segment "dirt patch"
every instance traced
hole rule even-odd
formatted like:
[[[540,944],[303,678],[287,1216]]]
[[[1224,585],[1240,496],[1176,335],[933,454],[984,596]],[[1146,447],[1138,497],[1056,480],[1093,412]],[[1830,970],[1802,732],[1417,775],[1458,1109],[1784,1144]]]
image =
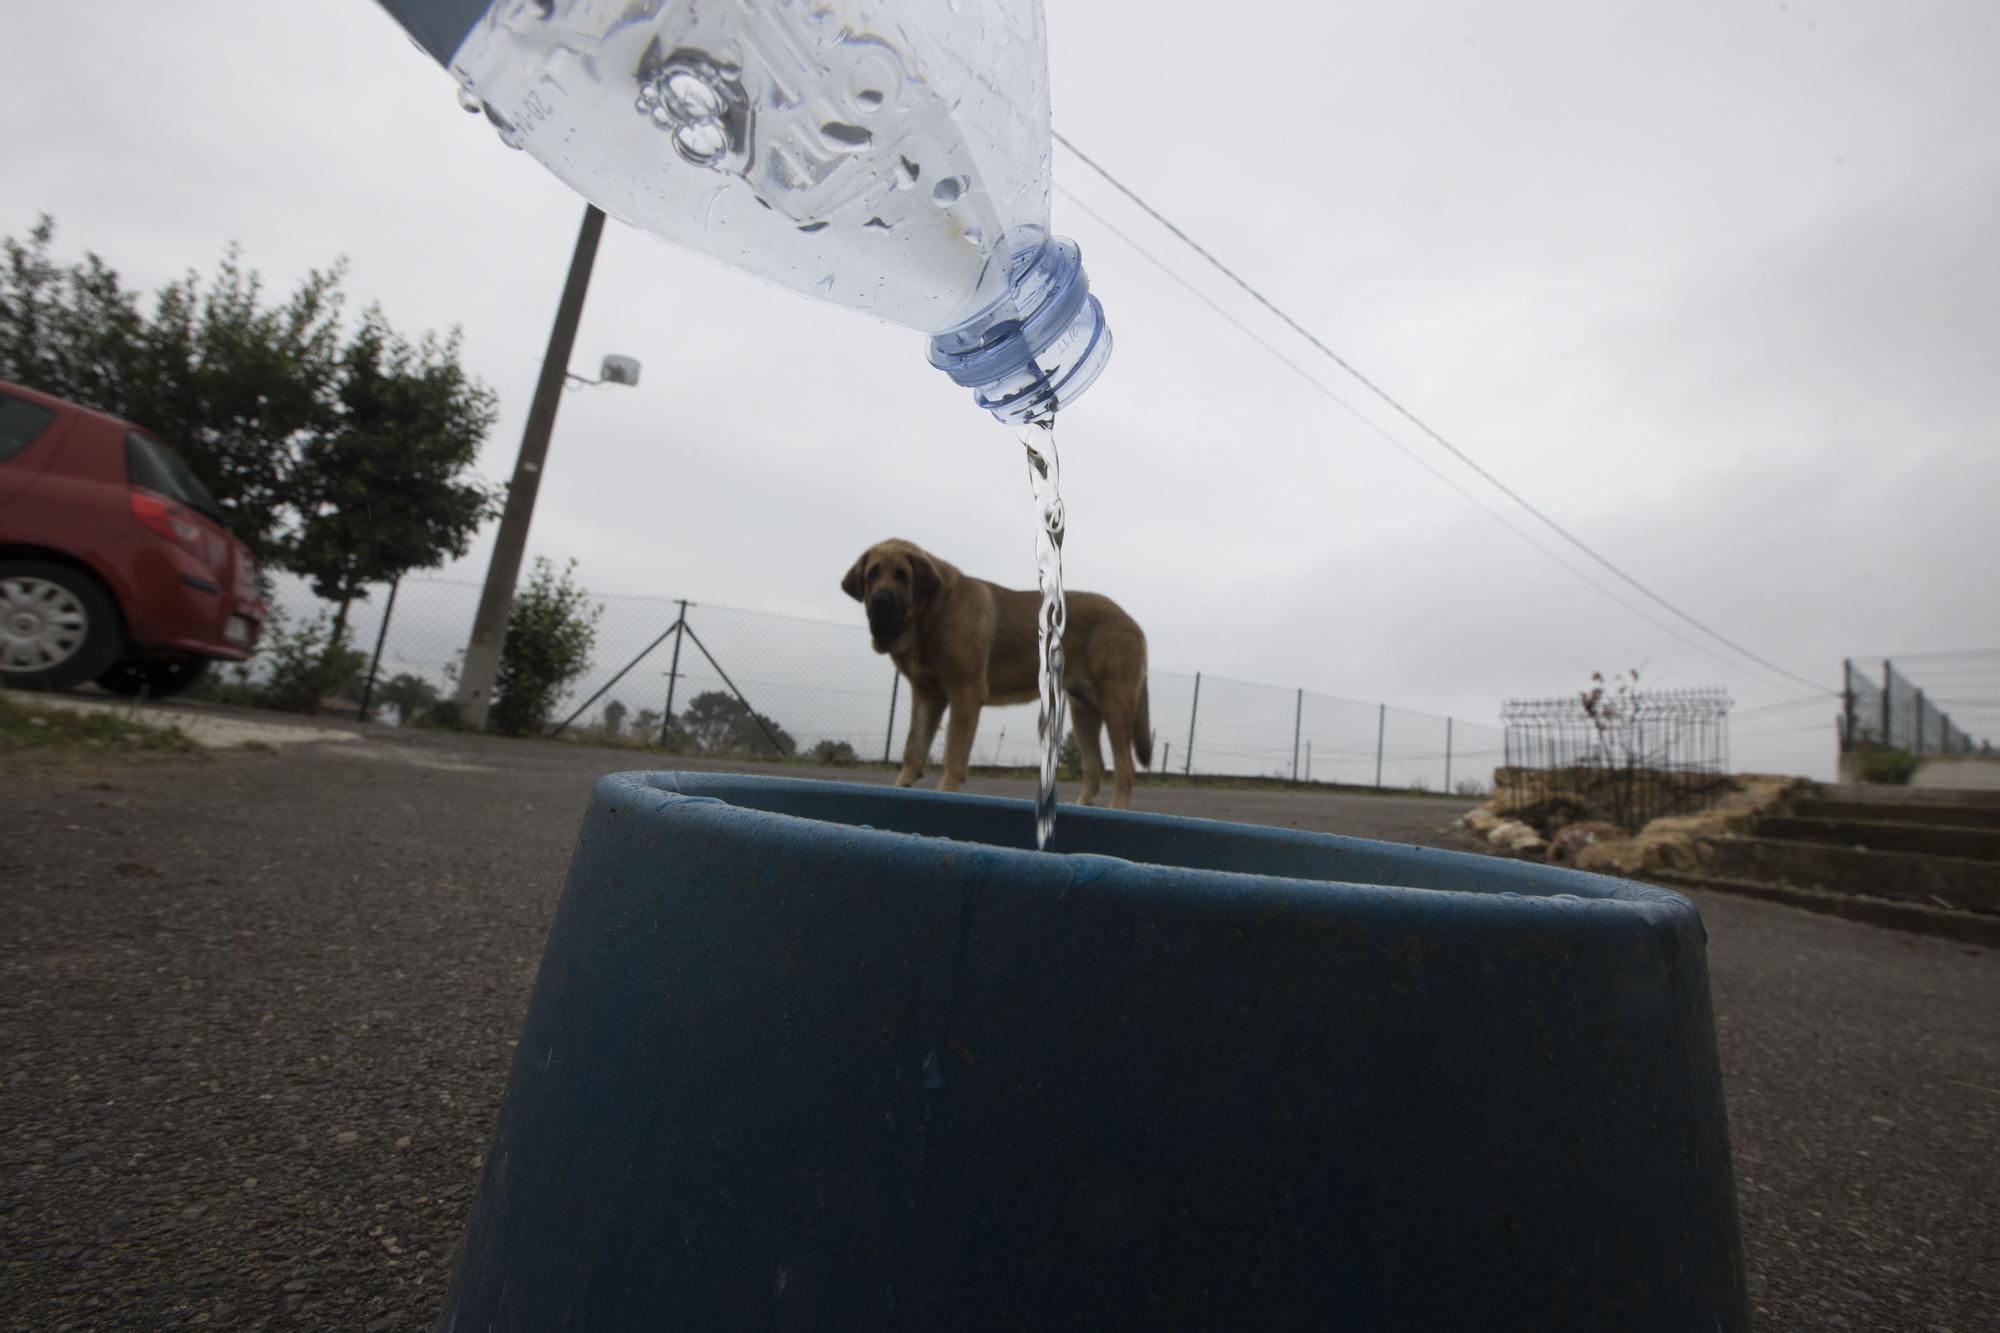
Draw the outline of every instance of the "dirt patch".
[[[27,710],[44,720],[43,728],[133,738],[156,737],[151,744],[137,738],[99,748],[130,750],[155,749],[184,751],[189,749],[270,751],[295,745],[356,740],[355,732],[293,723],[265,722],[211,711],[140,705],[111,699],[80,696],[26,696],[0,694],[8,703],[0,705]],[[0,749],[4,749],[5,713],[0,711]]]

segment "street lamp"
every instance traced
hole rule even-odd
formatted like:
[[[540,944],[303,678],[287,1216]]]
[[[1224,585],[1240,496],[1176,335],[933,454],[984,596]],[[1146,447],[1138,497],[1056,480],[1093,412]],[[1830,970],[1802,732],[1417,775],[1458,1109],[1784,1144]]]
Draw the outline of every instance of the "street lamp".
[[[598,379],[590,379],[572,372],[565,372],[566,387],[591,386],[606,384],[635,386],[639,383],[640,363],[637,359],[620,355],[607,355],[602,361]]]
[[[494,548],[459,679],[456,702],[460,723],[473,731],[485,729],[509,616],[535,500],[562,390],[571,378],[587,384],[637,385],[640,363],[629,357],[607,356],[595,381],[571,374],[568,366],[605,217],[594,205],[586,208],[504,505]]]

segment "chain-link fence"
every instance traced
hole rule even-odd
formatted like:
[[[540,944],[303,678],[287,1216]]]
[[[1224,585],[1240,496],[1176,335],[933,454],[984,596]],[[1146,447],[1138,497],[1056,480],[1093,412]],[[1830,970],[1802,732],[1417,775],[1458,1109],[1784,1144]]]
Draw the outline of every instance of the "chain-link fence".
[[[1879,747],[1923,754],[1991,752],[1994,739],[2000,735],[2000,649],[1934,653],[1886,658],[1849,658],[1844,664],[1842,749],[1849,750]]]
[[[589,665],[573,682],[553,721],[567,732],[620,736],[696,750],[833,756],[869,761],[900,759],[908,728],[908,694],[888,658],[874,653],[863,624],[834,623],[667,598],[615,595],[592,598],[602,609]],[[1154,670],[1149,678],[1155,773],[1246,777],[1483,794],[1502,751],[1500,729],[1469,721],[1221,677]],[[377,720],[399,722],[411,697],[449,696],[479,597],[476,583],[412,577],[393,590],[378,588],[350,609],[348,642],[372,659],[371,712]],[[973,748],[974,766],[1027,767],[1038,761],[1034,708],[984,709]],[[308,621],[328,610],[299,580],[279,575],[273,599],[292,624]]]

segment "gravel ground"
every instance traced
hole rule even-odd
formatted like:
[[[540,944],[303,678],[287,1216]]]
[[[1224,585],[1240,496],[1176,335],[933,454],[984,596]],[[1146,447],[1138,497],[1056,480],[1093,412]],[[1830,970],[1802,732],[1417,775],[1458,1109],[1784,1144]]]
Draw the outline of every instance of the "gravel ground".
[[[0,1328],[224,1327],[396,1329],[428,1327],[440,1302],[589,780],[636,757],[599,749],[376,733],[361,741],[273,753],[0,771]],[[1993,953],[1729,898],[1703,896],[1754,1301],[1762,1329],[2000,1328],[2000,961]],[[1450,802],[1239,790],[1141,789],[1142,807],[1449,845]],[[981,782],[978,788],[1020,794],[1021,784]]]

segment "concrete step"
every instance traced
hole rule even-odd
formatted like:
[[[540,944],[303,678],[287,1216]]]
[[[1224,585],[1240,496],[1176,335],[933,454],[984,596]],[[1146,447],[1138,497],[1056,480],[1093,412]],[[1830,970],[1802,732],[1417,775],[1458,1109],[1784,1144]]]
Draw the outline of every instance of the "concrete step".
[[[1882,803],[1810,798],[1792,802],[1792,813],[1799,816],[1827,819],[1931,825],[1949,827],[2000,830],[2000,808],[1977,805],[1927,803]]]
[[[1853,894],[2000,915],[2000,864],[1964,858],[1885,851],[1859,851],[1844,847],[1752,837],[1717,839],[1710,843],[1706,871],[1721,878]]]
[[[1925,787],[1848,783],[1832,783],[1819,785],[1819,794],[1823,799],[1870,804],[1918,805],[1960,805],[2000,809],[2000,790]]]
[[[2000,826],[1992,829],[1840,818],[1818,818],[1794,815],[1762,817],[1755,825],[1758,837],[1887,852],[1903,852],[2000,862]]]
[[[1964,911],[1848,893],[1837,893],[1723,877],[1699,872],[1656,871],[1645,878],[1671,888],[1689,888],[1731,893],[1880,926],[1926,934],[2000,950],[2000,916]]]

